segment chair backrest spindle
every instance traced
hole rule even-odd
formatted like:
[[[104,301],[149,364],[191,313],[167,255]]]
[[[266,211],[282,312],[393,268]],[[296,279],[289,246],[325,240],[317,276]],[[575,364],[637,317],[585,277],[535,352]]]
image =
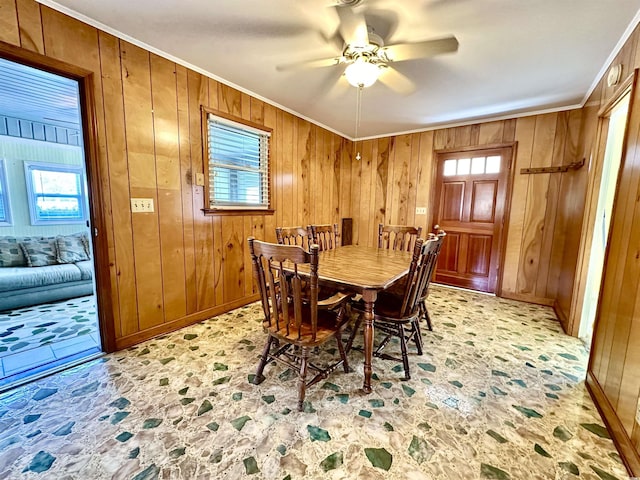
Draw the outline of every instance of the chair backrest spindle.
[[[318,274],[318,255],[319,247],[311,244],[309,253],[300,246],[294,245],[280,245],[257,241],[252,236],[248,240],[251,254],[254,273],[260,292],[261,299],[267,325],[271,327],[275,324],[276,330],[286,332],[286,336],[295,335],[298,339],[302,339],[304,335],[309,335],[315,341],[317,330]],[[303,264],[309,264],[310,272],[309,277],[303,281],[297,267]],[[311,325],[311,331],[307,328],[303,328],[303,309],[307,309],[308,321]]]
[[[338,224],[322,224],[320,225],[311,225],[308,227],[311,231],[313,243],[319,245],[321,251],[331,250],[340,246],[339,239],[340,235],[338,231]]]
[[[397,225],[387,225],[379,224],[378,233],[378,248],[390,249],[395,250],[410,251],[414,248],[416,240],[419,238],[422,232],[422,227],[418,227]]]

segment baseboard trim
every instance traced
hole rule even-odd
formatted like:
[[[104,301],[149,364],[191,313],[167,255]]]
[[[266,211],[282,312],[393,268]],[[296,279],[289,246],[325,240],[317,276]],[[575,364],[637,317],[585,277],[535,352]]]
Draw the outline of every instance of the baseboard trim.
[[[529,295],[506,291],[502,290],[498,296],[503,298],[531,303],[553,307],[556,300],[550,298],[540,297]]]
[[[139,332],[122,337],[116,339],[116,350],[121,350],[135,345],[161,335],[172,332],[206,319],[225,313],[234,309],[256,301],[260,298],[258,294],[254,294],[249,296],[224,304],[206,309],[166,323],[161,324]]]
[[[602,388],[591,371],[588,371],[585,384],[608,429],[624,463],[631,477],[636,477],[640,476],[640,457],[619,419],[613,407],[606,396]]]

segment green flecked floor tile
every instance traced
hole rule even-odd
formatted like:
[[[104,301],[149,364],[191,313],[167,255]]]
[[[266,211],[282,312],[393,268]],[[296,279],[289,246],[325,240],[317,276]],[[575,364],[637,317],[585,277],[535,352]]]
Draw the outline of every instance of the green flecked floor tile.
[[[128,432],[122,432],[115,437],[118,441],[123,443],[129,440],[133,435],[132,433]]]
[[[540,455],[544,457],[551,458],[551,456],[542,446],[537,443],[536,443],[534,447],[534,451]]]
[[[566,471],[574,475],[579,476],[580,472],[577,466],[572,462],[566,461],[568,462],[559,462],[558,464],[561,469]]]
[[[39,451],[33,458],[28,466],[24,468],[23,472],[27,472],[29,471],[37,473],[41,473],[49,470],[55,461],[56,457],[47,452]]]
[[[337,385],[330,382],[325,382],[322,386],[323,389],[326,389],[331,390],[337,392],[340,390],[340,387]]]
[[[594,465],[589,465],[590,468],[603,480],[620,480],[620,479],[612,475],[606,471]]]
[[[416,390],[403,383],[401,386],[404,393],[407,397],[411,397],[415,394]]]
[[[408,448],[408,452],[411,457],[419,464],[429,461],[435,452],[435,449],[429,445],[427,441],[414,435],[410,444]]]
[[[226,376],[217,379],[212,382],[212,385],[216,386],[217,385],[221,385],[227,383],[231,380],[231,376]]]
[[[157,479],[159,475],[160,471],[160,467],[159,467],[154,464],[152,464],[130,479],[133,480],[148,480]]]
[[[388,452],[385,448],[365,448],[365,454],[368,459],[373,466],[381,469],[387,471],[391,468],[393,462],[393,458],[392,454]]]
[[[481,467],[480,472],[481,478],[496,480],[510,480],[511,476],[507,472],[503,470],[488,464],[481,463]]]
[[[585,423],[581,423],[580,426],[592,433],[602,438],[610,439],[610,436],[606,428],[601,425],[597,424],[589,423],[590,424]]]
[[[370,406],[374,408],[379,408],[384,407],[384,400],[380,399],[370,399],[369,402]]]
[[[331,440],[331,437],[328,431],[319,427],[311,425],[307,425],[307,430],[309,434],[311,441],[317,441],[326,442]]]
[[[343,456],[342,452],[335,452],[325,458],[320,464],[320,465],[324,472],[328,472],[328,471],[336,469],[343,465]]]
[[[213,409],[213,407],[210,401],[206,399],[202,402],[202,403],[198,409],[197,413],[198,417]]]
[[[260,471],[257,464],[256,459],[253,457],[250,457],[243,459],[243,461],[245,468],[246,474],[249,475],[255,474],[259,472]]]
[[[157,418],[149,418],[144,421],[142,427],[144,429],[150,429],[158,427],[163,421],[163,419]]]
[[[186,447],[179,447],[181,448],[176,448],[170,451],[169,453],[169,457],[174,459],[182,456],[185,455],[186,449]]]
[[[248,416],[242,416],[231,421],[232,426],[237,430],[240,431],[242,430],[247,422],[251,420],[252,419]]]
[[[509,441],[508,440],[498,433],[492,430],[487,430],[487,432],[486,433],[499,443],[506,443]]]
[[[544,416],[536,411],[536,410],[516,405],[512,405],[513,409],[514,408],[524,415],[529,418],[541,418]]]
[[[219,450],[215,450],[211,455],[209,459],[210,463],[216,464],[221,462],[223,457],[223,453],[222,449],[217,449]]]
[[[365,410],[363,410],[361,409],[358,414],[358,415],[366,418],[370,418],[372,416],[372,412]]]

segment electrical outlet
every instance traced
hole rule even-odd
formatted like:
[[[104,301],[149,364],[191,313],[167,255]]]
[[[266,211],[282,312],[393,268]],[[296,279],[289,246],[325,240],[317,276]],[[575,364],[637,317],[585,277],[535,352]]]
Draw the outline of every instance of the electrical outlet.
[[[131,211],[134,213],[147,213],[154,212],[154,202],[153,198],[131,198]]]
[[[426,215],[427,211],[427,208],[425,207],[417,207],[416,210],[416,215]]]

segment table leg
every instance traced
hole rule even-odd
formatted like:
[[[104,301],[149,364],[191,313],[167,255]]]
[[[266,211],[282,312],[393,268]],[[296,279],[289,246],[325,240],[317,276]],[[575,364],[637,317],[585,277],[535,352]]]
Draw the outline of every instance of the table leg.
[[[371,385],[372,369],[372,363],[374,336],[374,325],[373,321],[374,317],[374,306],[377,296],[377,291],[373,290],[365,290],[362,295],[365,303],[364,324],[364,380],[363,389],[365,393],[371,393],[372,389]]]

